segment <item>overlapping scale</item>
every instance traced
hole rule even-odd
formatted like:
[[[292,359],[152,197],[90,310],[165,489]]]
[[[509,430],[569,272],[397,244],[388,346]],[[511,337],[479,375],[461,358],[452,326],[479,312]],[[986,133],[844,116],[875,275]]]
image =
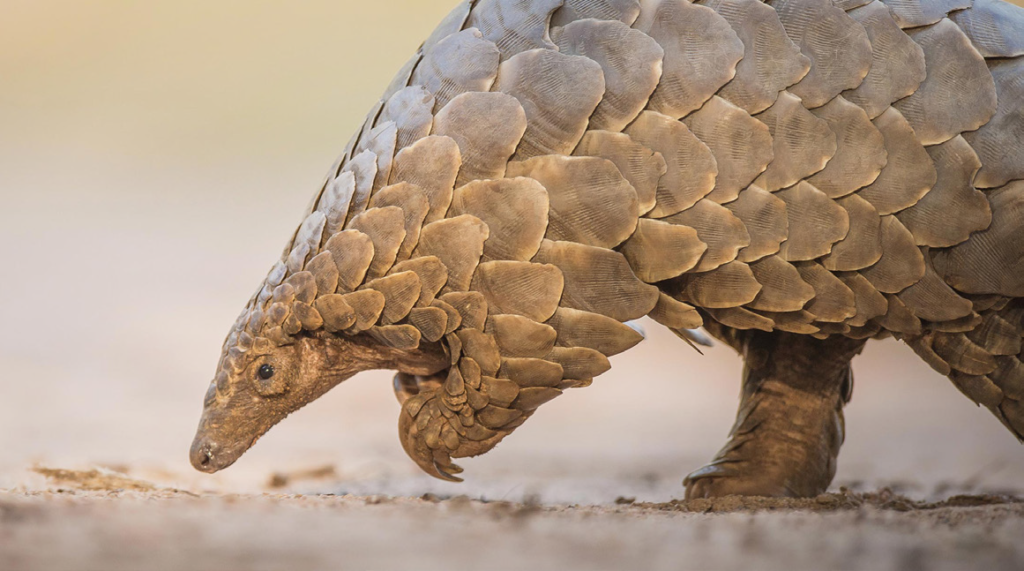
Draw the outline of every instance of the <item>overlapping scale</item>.
[[[776,10],[788,36],[800,47],[802,53],[810,59],[811,67],[807,75],[796,84],[790,87],[788,91],[801,98],[808,109],[822,106],[844,90],[857,88],[868,73],[872,63],[872,48],[864,28],[829,0],[772,0],[771,5]]]
[[[686,125],[667,116],[653,111],[644,111],[624,132],[634,141],[661,154],[667,164],[667,171],[658,183],[655,206],[645,215],[652,218],[660,218],[678,213],[691,207],[713,191],[718,171],[717,164],[709,148],[692,134]]]
[[[589,120],[589,129],[619,132],[634,119],[644,108],[662,76],[664,50],[649,36],[618,21],[603,21],[587,19],[573,22],[558,31],[555,40],[562,54],[588,57],[601,65],[606,88],[603,97]]]
[[[434,96],[433,112],[439,111],[455,97],[463,93],[489,91],[497,75],[500,56],[497,46],[484,38],[477,29],[467,29],[443,38],[426,51],[422,62],[417,66],[411,80],[414,85],[421,86]]]
[[[485,38],[497,45],[504,61],[524,51],[535,49],[556,49],[555,45],[551,42],[549,30],[552,13],[563,5],[563,0],[477,0],[464,27],[479,29]]]
[[[775,104],[755,117],[768,126],[773,142],[773,160],[755,182],[760,187],[770,192],[788,187],[824,169],[837,150],[836,136],[827,123],[807,110],[799,98],[788,92],[781,92]]]
[[[990,61],[989,66],[995,82],[998,103],[995,116],[986,124],[974,132],[965,133],[964,137],[977,153],[981,160],[982,167],[974,183],[980,188],[992,188],[999,187],[1012,180],[1024,178],[1024,147],[1021,143],[1024,137],[1024,57],[1015,59]]]
[[[468,214],[475,216],[484,222],[490,228],[490,234],[484,245],[484,258],[490,260],[511,260],[528,261],[536,254],[548,228],[548,215],[550,208],[548,192],[540,182],[531,178],[518,177],[495,180],[474,181],[456,191],[449,214],[453,217]]]
[[[998,0],[973,0],[970,10],[953,11],[949,16],[967,35],[976,49],[987,58],[1008,58],[1024,55],[1024,9],[1009,2]]]
[[[973,0],[882,0],[886,5],[901,28],[915,28],[937,23],[953,11],[972,7]]]
[[[859,86],[843,93],[844,98],[862,107],[872,120],[884,112],[890,104],[914,93],[927,76],[923,49],[901,30],[885,5],[876,0],[849,12],[849,16],[862,25],[866,32],[872,48],[872,62],[869,72]]]
[[[714,189],[706,198],[721,205],[737,199],[740,192],[758,177],[774,159],[773,142],[768,126],[752,117],[745,111],[720,97],[713,96],[703,107],[685,118],[684,122],[693,134],[709,148],[716,161],[718,172]]]
[[[540,49],[527,51],[508,59],[500,66],[498,79],[492,89],[515,97],[525,111],[527,127],[516,152],[516,160],[523,160],[542,155],[557,154],[565,155],[570,154],[586,131],[589,120],[605,93],[604,74],[600,65],[588,57],[566,55],[553,50]]]
[[[823,170],[810,177],[806,180],[831,198],[839,198],[850,194],[872,183],[877,179],[888,160],[888,154],[885,148],[883,135],[872,123],[866,113],[859,107],[849,102],[840,95],[825,105],[813,110],[814,115],[826,121],[836,137],[837,149],[835,154]]]
[[[509,177],[525,177],[535,179],[546,189],[549,203],[546,238],[555,241],[566,241],[605,248],[614,248],[630,237],[636,229],[639,215],[639,204],[635,190],[623,177],[612,162],[597,157],[574,157],[547,155],[520,162],[509,162],[507,173]]]
[[[644,2],[643,9],[634,27],[657,41],[664,50],[664,69],[661,81],[651,97],[649,108],[675,119],[680,118],[701,107],[706,101],[735,76],[736,66],[743,57],[744,45],[727,21],[711,9],[683,0],[651,0]]]
[[[661,179],[667,172],[668,168],[663,156],[640,143],[623,133],[589,130],[573,152],[573,156],[586,156],[603,158],[612,162],[624,177],[633,187],[637,195],[640,213],[645,214],[651,211],[656,204],[658,187]]]
[[[988,228],[992,219],[992,213],[987,197],[973,186],[973,181],[982,163],[969,144],[962,137],[958,136],[944,143],[926,149],[937,171],[937,181],[935,186],[913,206],[898,213],[897,217],[911,232],[919,245],[939,248],[954,246],[967,240],[972,233]],[[950,216],[954,211],[957,216]]]
[[[810,59],[802,54],[799,47],[789,38],[776,10],[760,0],[700,0],[702,4],[714,10],[727,20],[744,45],[743,59],[737,64],[735,77],[718,92],[719,96],[744,109],[751,114],[757,114],[772,106],[782,91],[801,80],[810,71]]]
[[[971,294],[998,294],[1015,298],[1024,296],[1024,234],[1021,230],[1021,222],[1024,218],[1024,182],[1017,181],[988,194],[993,214],[992,223],[986,230],[974,234],[965,242],[954,247],[933,252],[935,268],[945,281],[958,291]]]
[[[516,99],[506,94],[473,92],[462,94],[454,98],[435,116],[433,134],[449,137],[457,143],[461,158],[461,165],[455,186],[462,186],[474,180],[504,178],[506,164],[520,143],[527,128],[527,117],[522,106]]]
[[[973,131],[986,124],[996,112],[997,96],[993,78],[982,57],[974,48],[966,35],[951,20],[943,19],[935,25],[908,31],[910,37],[924,49],[927,77],[912,95],[893,104],[908,121],[920,142],[926,146],[944,142],[965,131]]]
[[[576,20],[592,19],[605,20],[618,20],[630,26],[641,13],[641,6],[639,0],[565,0],[563,5],[552,17],[552,26],[565,26]]]

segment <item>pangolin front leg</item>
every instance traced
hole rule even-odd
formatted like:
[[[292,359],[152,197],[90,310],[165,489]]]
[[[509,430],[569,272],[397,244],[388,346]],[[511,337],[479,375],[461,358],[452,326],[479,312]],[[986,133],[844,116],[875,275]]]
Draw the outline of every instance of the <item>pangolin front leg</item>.
[[[689,475],[684,482],[687,498],[700,498],[740,495],[784,497],[810,497],[825,492],[835,475],[839,450],[844,438],[843,406],[849,399],[852,388],[851,359],[862,350],[864,342],[841,337],[818,340],[802,335],[783,333],[745,332],[720,327],[711,329],[712,334],[734,347],[745,359],[743,390],[738,414],[728,442],[711,463]]]

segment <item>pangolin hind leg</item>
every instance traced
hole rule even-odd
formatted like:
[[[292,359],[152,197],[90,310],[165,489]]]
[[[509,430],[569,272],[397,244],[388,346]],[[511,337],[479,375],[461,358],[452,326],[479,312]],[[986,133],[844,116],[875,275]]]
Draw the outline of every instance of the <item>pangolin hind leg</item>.
[[[851,396],[853,379],[850,362],[863,348],[865,341],[838,337],[820,340],[808,336],[780,332],[740,331],[723,327],[709,326],[711,334],[734,347],[745,359],[742,393],[738,414],[728,442],[711,463],[689,475],[684,482],[687,499],[736,495],[787,497],[810,497],[825,492],[835,474],[837,457],[844,438],[843,407]]]

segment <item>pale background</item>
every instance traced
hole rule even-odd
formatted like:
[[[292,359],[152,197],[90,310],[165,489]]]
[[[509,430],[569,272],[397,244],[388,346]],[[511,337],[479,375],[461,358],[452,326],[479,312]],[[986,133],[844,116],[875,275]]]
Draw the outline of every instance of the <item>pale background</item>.
[[[186,454],[224,334],[294,228],[313,190],[392,76],[455,0],[320,1],[188,0],[162,1],[0,0],[0,457],[0,488],[43,485],[25,470],[33,465],[69,467],[109,466],[195,490],[259,490],[273,471],[336,465],[338,478],[305,484],[306,491],[421,494],[426,491],[510,499],[536,494],[551,502],[609,502],[620,494],[661,501],[682,496],[681,477],[708,460],[725,440],[736,407],[740,361],[722,346],[702,357],[650,322],[648,342],[613,360],[615,368],[589,388],[571,392],[547,406],[489,456],[463,462],[469,482],[458,487],[421,476],[400,448],[396,435],[397,410],[387,373],[363,374],[278,426],[233,468],[215,478],[192,472]],[[872,488],[895,484],[916,497],[946,495],[958,489],[1024,491],[1024,449],[987,411],[977,408],[900,344],[874,342],[856,364],[857,382],[836,484]]]

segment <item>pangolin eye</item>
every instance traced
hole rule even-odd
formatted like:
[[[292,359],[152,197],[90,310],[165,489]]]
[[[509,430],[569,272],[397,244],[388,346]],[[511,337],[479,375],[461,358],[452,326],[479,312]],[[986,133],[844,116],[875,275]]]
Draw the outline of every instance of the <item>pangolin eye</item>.
[[[258,369],[257,374],[260,380],[267,380],[271,379],[275,375],[275,371],[274,367],[268,364],[264,364]]]

